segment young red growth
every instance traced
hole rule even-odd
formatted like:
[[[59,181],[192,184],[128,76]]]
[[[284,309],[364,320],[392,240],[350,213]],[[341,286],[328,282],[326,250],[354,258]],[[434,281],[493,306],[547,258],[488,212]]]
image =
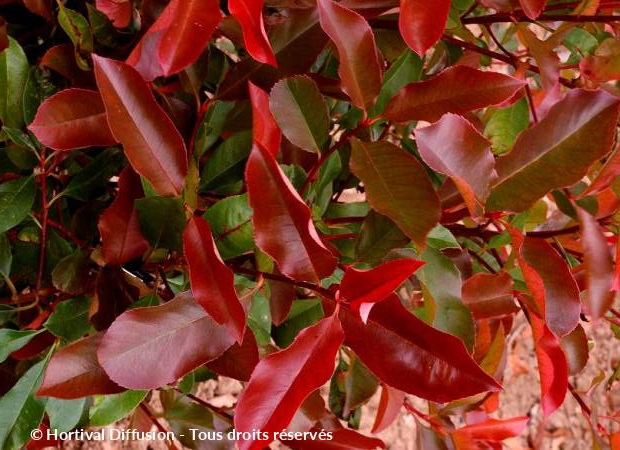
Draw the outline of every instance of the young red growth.
[[[339,73],[342,80],[342,89],[350,98],[353,104],[366,111],[372,107],[381,89],[382,81],[381,61],[371,28],[363,17],[331,0],[317,0],[320,22],[322,28],[334,43],[337,48],[340,62]]]
[[[121,62],[93,55],[96,79],[105,105],[109,124],[113,134],[123,145],[126,155],[134,169],[148,180],[159,194],[165,196],[176,196],[181,194],[188,168],[187,153],[183,140],[171,120],[157,103],[151,91],[140,75],[130,66]]]
[[[546,6],[547,0],[518,0],[528,18],[535,20],[542,12]]]
[[[400,0],[399,30],[403,38],[409,47],[417,53],[420,57],[424,56],[427,50],[438,42],[442,35],[447,21],[451,3],[450,0],[437,0],[430,2],[422,0]]]
[[[333,374],[336,355],[345,337],[336,310],[334,314],[303,330],[289,347],[264,358],[255,369],[245,390],[239,399],[235,415],[235,429],[240,432],[249,432],[259,430],[271,436],[287,427],[297,410],[308,395],[325,384]],[[268,445],[273,438],[266,439],[238,441],[240,450],[259,450]]]
[[[480,319],[498,317],[518,312],[519,308],[515,302],[513,292],[513,280],[509,273],[503,271],[497,274],[477,273],[463,283],[462,290],[462,297],[463,301],[473,313],[476,319]]]
[[[245,312],[235,290],[233,272],[223,262],[216,247],[208,222],[203,218],[194,216],[188,222],[183,234],[183,246],[188,265],[192,293],[195,299],[216,322],[227,327],[237,342],[242,343],[246,321]]]
[[[107,16],[112,22],[115,27],[120,28],[124,28],[130,25],[133,13],[133,0],[96,0],[96,8]]]
[[[281,272],[294,280],[316,282],[332,273],[335,269],[337,260],[331,252],[321,241],[311,220],[311,211],[295,190],[278,165],[273,155],[260,145],[255,143],[247,163],[245,176],[248,189],[250,205],[254,212],[252,218],[254,236],[258,247],[276,261]]]
[[[382,389],[376,416],[372,429],[372,434],[379,433],[388,428],[398,416],[405,400],[406,394],[403,392],[384,384],[382,385]]]
[[[63,151],[94,146],[112,146],[118,143],[117,139],[113,136],[108,125],[105,108],[99,92],[82,89],[66,89],[48,98],[41,104],[33,121],[28,128],[42,144],[53,149]]]
[[[277,62],[266,33],[263,16],[263,12],[264,0],[229,0],[228,5],[230,12],[237,20],[241,26],[243,32],[243,36],[247,51],[257,61],[277,67]]]
[[[252,108],[252,121],[253,141],[267,150],[276,157],[279,153],[282,134],[270,110],[269,103],[269,95],[264,91],[250,82],[248,84],[249,92]]]
[[[101,236],[103,257],[107,264],[114,265],[121,265],[135,258],[142,256],[149,249],[149,243],[143,236],[139,227],[137,211],[134,207],[134,200],[142,197],[144,193],[139,178],[131,168],[125,168],[120,176],[118,183],[118,192],[114,202],[101,214],[98,226]]]

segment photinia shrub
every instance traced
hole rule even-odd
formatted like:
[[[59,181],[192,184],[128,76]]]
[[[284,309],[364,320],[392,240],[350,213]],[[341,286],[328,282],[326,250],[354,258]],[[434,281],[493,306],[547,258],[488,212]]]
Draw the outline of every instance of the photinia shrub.
[[[580,374],[588,359],[590,326],[609,326],[620,336],[620,312],[614,308],[620,281],[620,154],[616,149],[620,101],[620,2],[531,0],[121,0],[1,0],[0,5],[0,279],[0,448],[38,448],[59,442],[30,440],[32,429],[66,431],[112,424],[128,416],[131,428],[175,431],[176,444],[197,448],[263,449],[277,439],[293,449],[373,449],[386,447],[376,436],[402,413],[415,416],[419,449],[501,448],[501,442],[523,433],[529,418],[505,416],[499,397],[512,341],[525,325],[531,332],[540,382],[540,405],[546,419],[571,395],[578,401],[598,448],[620,448],[616,412],[589,406],[589,392],[578,391],[567,379]],[[195,394],[202,381],[222,377],[239,380],[244,388],[232,408],[217,407]],[[375,395],[380,398],[371,430],[359,431],[363,407]],[[192,440],[190,430],[224,434],[219,443]],[[589,386],[614,383],[620,370],[584,383]],[[313,440],[280,431],[328,433]]]

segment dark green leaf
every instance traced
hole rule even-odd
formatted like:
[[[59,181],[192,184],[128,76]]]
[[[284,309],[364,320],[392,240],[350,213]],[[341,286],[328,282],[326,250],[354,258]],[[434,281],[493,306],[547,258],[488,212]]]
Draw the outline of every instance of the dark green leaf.
[[[59,303],[54,311],[44,324],[45,328],[58,337],[68,342],[76,340],[87,334],[91,327],[89,321],[89,311],[91,300],[86,297],[77,297]]]
[[[181,236],[185,225],[185,214],[182,201],[178,198],[160,197],[150,197],[141,199],[135,201],[135,207],[138,212],[140,227],[144,236],[154,248],[165,248],[171,250],[181,250],[182,246]]]
[[[0,184],[0,233],[7,231],[20,223],[27,217],[31,210],[35,199],[35,184],[34,177],[30,176]]]

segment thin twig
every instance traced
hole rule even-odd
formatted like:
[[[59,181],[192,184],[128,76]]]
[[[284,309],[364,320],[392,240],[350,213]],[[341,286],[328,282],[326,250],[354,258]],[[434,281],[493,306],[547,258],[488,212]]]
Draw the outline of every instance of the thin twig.
[[[263,272],[238,266],[233,266],[232,268],[235,272],[248,275],[257,276],[261,276],[267,279],[281,282],[316,292],[322,296],[333,300],[335,299],[334,294],[330,291],[316,284],[300,281],[293,280],[285,276],[272,273]]]
[[[139,406],[148,417],[158,430],[159,432],[167,434],[169,431],[165,429],[161,423],[157,419],[153,413],[147,405],[143,401]],[[170,440],[166,440],[168,448],[171,450],[177,450],[176,445]]]

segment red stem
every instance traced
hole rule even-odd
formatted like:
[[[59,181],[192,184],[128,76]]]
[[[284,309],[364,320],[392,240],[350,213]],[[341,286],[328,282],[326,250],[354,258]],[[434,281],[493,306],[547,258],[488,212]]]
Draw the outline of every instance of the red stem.
[[[146,404],[142,402],[139,406],[148,417],[158,430],[160,432],[164,433],[168,433],[164,426],[159,422],[150,409]],[[176,445],[171,441],[167,441],[167,445],[170,450],[177,450]]]
[[[41,201],[42,205],[41,220],[40,250],[39,259],[39,265],[36,286],[36,292],[40,291],[42,283],[45,261],[45,255],[47,234],[47,230],[49,210],[49,205],[47,199],[47,169],[45,165],[45,149],[42,149],[43,153],[41,159],[41,173],[39,176],[41,192]]]
[[[316,284],[300,281],[296,281],[282,275],[264,272],[237,266],[233,266],[232,268],[235,272],[248,275],[257,276],[261,276],[266,279],[277,281],[314,291],[324,297],[335,300],[334,294],[330,291]]]

